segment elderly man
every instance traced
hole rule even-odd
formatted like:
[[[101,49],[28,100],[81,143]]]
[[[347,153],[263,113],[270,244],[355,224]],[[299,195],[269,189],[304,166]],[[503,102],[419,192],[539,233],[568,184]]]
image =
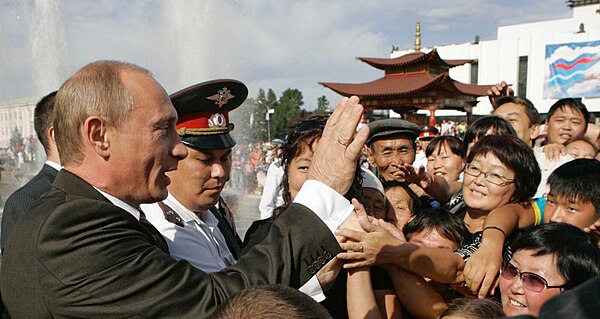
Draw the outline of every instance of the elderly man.
[[[207,274],[182,261],[171,259],[164,239],[139,211],[139,204],[165,200],[170,179],[165,173],[175,170],[179,161],[188,155],[176,131],[177,114],[162,86],[142,67],[114,61],[100,61],[85,66],[63,84],[56,97],[55,122],[58,149],[64,168],[57,176],[52,189],[15,228],[6,246],[0,277],[0,286],[7,313],[14,318],[92,317],[149,317],[209,317],[218,305],[247,286],[280,282],[298,288],[341,249],[332,233],[341,225],[358,227],[352,205],[340,195],[349,189],[355,168],[354,164],[368,135],[368,129],[353,135],[363,110],[356,97],[342,100],[327,125],[308,174],[308,179],[288,212],[275,222],[267,238],[235,264],[217,273]]]

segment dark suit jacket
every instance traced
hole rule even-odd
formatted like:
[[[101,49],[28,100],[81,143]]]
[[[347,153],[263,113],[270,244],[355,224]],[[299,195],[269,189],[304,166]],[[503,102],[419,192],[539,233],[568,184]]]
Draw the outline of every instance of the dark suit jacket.
[[[53,182],[58,172],[58,171],[50,166],[45,164],[37,175],[33,177],[30,181],[10,195],[5,203],[1,224],[0,241],[0,248],[4,249],[8,238],[11,233],[14,226],[29,210],[40,197],[51,190]]]
[[[0,289],[7,310],[13,318],[79,317],[84,318],[130,318],[134,317],[155,318],[202,318],[209,317],[217,306],[244,288],[253,285],[281,283],[298,288],[314,275],[316,260],[330,259],[341,250],[335,238],[320,219],[306,207],[295,203],[289,210],[293,212],[275,221],[268,236],[235,264],[218,273],[206,274],[184,261],[174,261],[155,239],[156,229],[149,231],[129,213],[113,205],[90,185],[71,173],[62,170],[56,178],[53,190],[42,198],[15,228],[5,250],[0,276]],[[306,236],[306,229],[311,229],[311,236]]]

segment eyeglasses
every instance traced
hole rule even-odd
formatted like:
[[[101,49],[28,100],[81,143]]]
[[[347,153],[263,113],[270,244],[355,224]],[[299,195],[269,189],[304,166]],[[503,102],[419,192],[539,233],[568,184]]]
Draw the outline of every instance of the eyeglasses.
[[[504,261],[501,268],[500,272],[502,277],[507,280],[513,280],[517,276],[519,276],[524,288],[530,291],[538,293],[542,291],[547,288],[564,288],[567,286],[566,284],[554,286],[550,286],[546,280],[542,277],[534,273],[528,272],[521,272],[515,267],[511,263]]]
[[[474,177],[477,177],[483,173],[484,175],[484,179],[489,182],[495,185],[501,186],[505,186],[514,182],[514,179],[509,179],[499,174],[491,172],[483,172],[479,167],[475,166],[474,167],[471,163],[467,163],[465,167],[464,173],[465,173]]]

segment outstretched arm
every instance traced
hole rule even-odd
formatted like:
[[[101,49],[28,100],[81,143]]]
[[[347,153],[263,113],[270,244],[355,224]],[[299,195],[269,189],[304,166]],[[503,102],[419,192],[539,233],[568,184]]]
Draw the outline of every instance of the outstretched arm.
[[[516,228],[523,229],[535,225],[535,216],[533,207],[531,203],[512,203],[500,207],[493,210],[488,214],[484,223],[481,246],[475,252],[466,262],[464,270],[465,282],[472,293],[477,294],[479,298],[483,298],[497,286],[499,269],[502,261],[502,254],[506,236],[510,235]]]
[[[407,242],[401,238],[401,232],[392,225],[378,220],[380,226],[361,220],[360,224],[366,232],[359,232],[347,229],[339,229],[335,235],[346,237],[349,241],[341,244],[342,249],[347,251],[338,254],[338,258],[346,261],[344,268],[348,269],[352,268],[368,266],[375,264],[380,265],[393,264],[424,277],[443,283],[457,283],[463,281],[462,271],[464,266],[463,259],[456,253],[443,249],[423,247]]]

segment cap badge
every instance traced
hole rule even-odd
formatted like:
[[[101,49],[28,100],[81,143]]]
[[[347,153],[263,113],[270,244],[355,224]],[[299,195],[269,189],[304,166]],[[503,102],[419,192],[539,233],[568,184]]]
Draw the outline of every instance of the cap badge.
[[[236,96],[232,95],[230,90],[225,87],[223,89],[219,90],[217,94],[207,97],[207,99],[214,100],[215,102],[219,107],[219,108],[226,104],[229,100],[235,97]]]
[[[216,128],[225,127],[226,125],[226,120],[224,115],[220,113],[214,113],[216,114],[212,114],[208,121],[208,126],[211,128]]]

